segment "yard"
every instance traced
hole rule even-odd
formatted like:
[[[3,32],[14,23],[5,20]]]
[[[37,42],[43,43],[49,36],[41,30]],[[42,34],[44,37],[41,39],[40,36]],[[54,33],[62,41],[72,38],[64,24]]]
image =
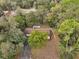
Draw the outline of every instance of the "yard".
[[[79,0],[0,0],[0,59],[79,59]]]
[[[27,47],[26,50],[21,55],[18,56],[18,59],[21,59],[21,58],[24,59],[24,56],[27,59],[27,54],[29,55],[28,53],[30,53],[31,52],[32,55],[31,56],[32,59],[59,59],[59,39],[57,35],[55,32],[54,35],[52,35],[52,39],[47,42],[47,44],[44,47],[40,48],[39,49],[37,48],[37,49],[32,48],[30,51],[29,50],[27,50]],[[27,52],[29,52],[27,53]],[[23,55],[22,55],[23,54]]]
[[[27,49],[25,51],[23,50],[24,51],[21,55],[17,56],[19,57],[15,59],[30,59],[26,57],[28,56],[31,56],[32,59],[60,59],[59,54],[59,40],[60,42],[57,32],[54,31],[53,34],[55,35],[52,35],[52,40],[48,41],[48,42],[44,47],[37,49],[32,48],[30,51],[30,49],[26,47],[25,49]],[[79,55],[77,55],[75,59],[79,59]],[[29,54],[30,52],[30,55]]]

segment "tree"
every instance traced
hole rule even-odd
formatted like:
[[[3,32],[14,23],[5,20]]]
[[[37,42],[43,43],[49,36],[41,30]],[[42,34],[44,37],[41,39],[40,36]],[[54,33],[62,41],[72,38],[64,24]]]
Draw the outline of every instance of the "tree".
[[[47,17],[47,19],[49,26],[54,28],[58,28],[58,25],[61,23],[59,22],[64,20],[59,18],[63,17],[59,15],[63,13],[64,12],[60,12],[62,11],[62,7],[61,4],[58,4],[56,5],[55,6],[51,8],[51,12],[48,13],[46,19]]]
[[[28,23],[26,24],[30,27],[32,27],[32,26],[40,23],[40,22],[37,17],[37,16],[39,16],[34,14],[36,13],[32,12],[28,14],[26,14],[26,20]]]
[[[18,28],[19,28],[23,31],[28,25],[28,23],[27,23],[25,15],[17,15],[16,17],[15,15],[15,19],[18,23]]]
[[[34,7],[33,6],[34,0],[17,0],[16,3],[17,1],[17,6],[21,6],[20,7],[25,9],[30,8]]]
[[[79,5],[77,0],[77,4],[75,0],[62,0],[61,3],[57,4],[56,3],[54,7],[53,5],[50,11],[47,15],[47,19],[49,26],[53,27],[54,28],[58,28],[61,23],[66,19],[70,19],[74,18],[79,19],[78,15],[79,13],[78,9],[79,11]],[[73,7],[72,8],[72,6],[73,6]]]
[[[15,10],[16,8],[16,2],[11,0],[1,0],[0,2],[0,6],[2,10]]]
[[[58,31],[60,35],[59,36],[61,40],[60,41],[60,48],[61,54],[60,55],[61,59],[74,59],[75,56],[79,50],[79,22],[78,22],[74,19],[68,19],[66,20],[62,23],[61,24],[58,30]]]
[[[2,42],[0,45],[0,50],[1,54],[0,55],[2,55],[0,58],[3,59],[14,59],[16,54],[16,50],[14,49],[14,45],[12,43],[8,42]]]
[[[56,3],[59,3],[61,1],[59,0],[53,0],[55,4]]]
[[[17,49],[21,50],[21,48],[19,47],[23,47],[23,44],[26,39],[26,38],[23,33],[18,27],[17,29],[18,24],[15,20],[15,18],[10,16],[11,17],[4,17],[1,19],[0,20],[0,52],[1,54],[0,58],[1,58],[5,59],[3,58],[8,59],[14,59],[16,55]],[[20,45],[20,44],[21,44],[22,45]]]
[[[34,30],[31,34],[31,35],[28,39],[28,41],[29,45],[33,48],[39,48],[43,46],[43,44],[44,46],[47,41],[47,33],[35,31]]]

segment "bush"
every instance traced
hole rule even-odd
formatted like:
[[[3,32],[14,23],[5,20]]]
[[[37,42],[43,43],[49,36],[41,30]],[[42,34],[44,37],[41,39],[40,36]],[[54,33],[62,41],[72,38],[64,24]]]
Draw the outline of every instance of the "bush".
[[[26,21],[28,22],[28,26],[31,27],[34,25],[39,24],[40,23],[37,17],[37,15],[36,15],[32,12],[33,13],[26,14]]]
[[[2,57],[2,58],[7,59],[14,59],[16,57],[14,57],[16,53],[15,54],[16,50],[14,49],[14,45],[12,43],[8,42],[2,42],[0,46],[0,49],[2,54],[1,53],[0,55],[2,55]],[[1,57],[0,56],[0,58],[1,58]]]
[[[8,17],[5,17],[1,19],[0,20],[0,29],[1,27],[0,32],[0,58],[5,59],[14,59],[16,55],[17,49],[17,47],[20,51],[22,49],[23,45],[24,42],[26,38],[23,33],[19,28],[17,28],[18,25],[14,18],[10,16],[11,17],[6,18]],[[20,43],[21,43],[23,44],[19,46]]]
[[[28,9],[33,7],[34,0],[17,0],[16,3],[17,1],[17,6],[20,6],[21,8]]]
[[[54,5],[56,6],[51,8],[51,12],[47,14],[47,20],[50,27],[57,28],[60,22],[60,20],[64,20],[59,18],[63,17],[59,15],[63,12],[60,11],[62,11],[62,7],[61,4],[56,4],[58,5]]]
[[[19,23],[18,27],[23,31],[28,25],[27,24],[29,23],[27,23],[25,15],[17,15],[15,18],[18,23]]]
[[[16,2],[11,0],[2,0],[4,1],[1,0],[0,2],[0,6],[2,10],[15,10],[16,8]]]
[[[29,45],[33,48],[39,48],[43,46],[43,44],[44,46],[47,41],[47,33],[35,31],[34,30],[31,34],[31,35],[28,39],[28,41]]]
[[[17,13],[19,14],[15,17],[17,22],[19,23],[19,26],[18,27],[23,30],[27,27],[31,27],[35,24],[38,24],[39,21],[38,20],[33,12],[29,13],[26,14],[24,16],[23,13]]]
[[[58,31],[60,35],[59,35],[61,40],[60,41],[60,53],[61,51],[60,55],[61,59],[74,59],[75,55],[78,53],[79,49],[79,22],[78,22],[74,19],[68,19],[66,20],[62,23],[61,24],[58,30]]]
[[[52,6],[51,11],[52,12],[48,13],[47,17],[49,18],[47,18],[49,26],[53,27],[54,28],[58,28],[61,23],[66,19],[79,19],[78,14],[79,16],[79,10],[78,12],[79,8],[79,4],[74,3],[72,0],[68,1],[70,0],[61,0],[63,1],[67,1],[67,3],[61,2],[63,3],[57,4],[53,7]],[[74,0],[74,1],[75,1],[76,0]],[[73,2],[70,2],[71,1]],[[73,7],[72,8],[72,6],[73,6]]]

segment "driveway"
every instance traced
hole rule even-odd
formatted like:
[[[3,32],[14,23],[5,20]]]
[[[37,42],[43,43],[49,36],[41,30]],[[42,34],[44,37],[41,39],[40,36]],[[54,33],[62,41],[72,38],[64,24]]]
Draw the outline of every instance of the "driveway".
[[[54,38],[52,35],[52,40],[48,41],[47,45],[40,49],[32,49],[32,58],[35,59],[59,59],[59,51],[58,53],[59,41],[57,35],[54,35]],[[56,34],[55,32],[54,34]]]

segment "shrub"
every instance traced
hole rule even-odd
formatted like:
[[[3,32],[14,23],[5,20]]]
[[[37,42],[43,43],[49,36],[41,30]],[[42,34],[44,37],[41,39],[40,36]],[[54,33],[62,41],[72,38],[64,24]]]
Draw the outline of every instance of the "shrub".
[[[62,11],[62,7],[59,3],[58,5],[54,5],[56,6],[51,8],[51,12],[47,14],[47,20],[50,27],[57,28],[60,22],[60,20],[63,20],[59,18],[63,17],[59,15],[63,12],[60,11]]]
[[[3,10],[15,10],[16,8],[16,2],[11,0],[2,0],[4,1],[1,0],[0,2],[0,6],[2,9]]]
[[[17,0],[16,3],[17,1],[17,6],[20,6],[21,8],[28,9],[33,7],[34,0]]]
[[[26,21],[29,23],[27,23],[29,27],[31,27],[36,24],[39,24],[40,23],[38,19],[37,20],[37,16],[32,12],[28,14],[26,14]]]
[[[79,10],[78,12],[79,8],[79,4],[73,3],[75,2],[72,2],[76,0],[71,1],[73,0],[62,0],[60,4],[56,4],[55,6],[51,8],[51,12],[47,14],[49,15],[46,15],[49,17],[47,18],[49,26],[53,27],[54,28],[58,28],[61,23],[66,19],[79,19],[78,14],[79,16]],[[66,1],[66,2],[65,3],[65,1]],[[72,6],[73,6],[73,7],[72,8]]]
[[[15,20],[20,24],[18,26],[22,31],[28,26],[27,23],[25,15],[17,15],[15,18]]]
[[[79,49],[79,22],[78,22],[74,19],[68,19],[66,20],[62,23],[61,24],[58,30],[58,31],[60,35],[59,35],[61,40],[60,41],[60,51],[61,51],[60,55],[61,59],[74,59],[75,55],[78,53]]]
[[[15,16],[16,21],[20,24],[19,25],[18,27],[23,30],[27,27],[33,26],[33,25],[37,23],[36,17],[35,16],[33,12],[24,14],[24,13],[21,12],[23,11],[18,10],[17,13],[19,15]]]
[[[2,57],[2,58],[7,59],[14,59],[15,57],[14,58],[16,50],[14,49],[14,45],[12,43],[8,42],[2,42],[0,46],[0,48],[2,55],[1,53]],[[0,56],[0,58],[1,58],[1,57]]]
[[[40,32],[36,31],[34,31],[30,34],[32,35],[28,38],[28,41],[29,45],[33,48],[39,48],[43,46],[43,44],[44,46],[47,41],[47,33]]]
[[[7,17],[9,18],[6,17],[2,19],[0,19],[0,29],[1,27],[0,32],[0,58],[5,59],[14,59],[17,51],[17,47],[20,51],[22,48],[20,47],[23,47],[23,44],[25,40],[26,38],[23,33],[18,27],[17,29],[18,24],[17,23],[13,17]],[[22,43],[22,45],[19,46],[20,43]]]

